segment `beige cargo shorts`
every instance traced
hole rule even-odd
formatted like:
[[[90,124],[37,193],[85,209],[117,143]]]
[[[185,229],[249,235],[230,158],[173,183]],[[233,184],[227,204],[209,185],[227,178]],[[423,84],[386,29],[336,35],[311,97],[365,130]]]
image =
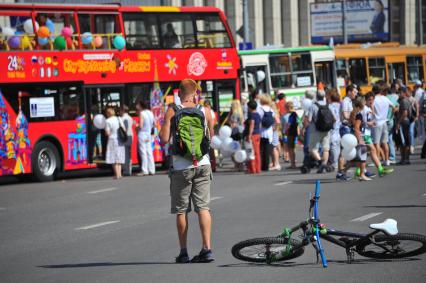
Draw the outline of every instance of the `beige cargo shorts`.
[[[205,165],[199,167],[175,171],[170,172],[170,176],[171,214],[183,214],[191,211],[191,202],[194,206],[194,210],[198,212],[201,210],[210,210],[209,206],[210,200],[210,190],[212,177],[211,166],[209,165]]]

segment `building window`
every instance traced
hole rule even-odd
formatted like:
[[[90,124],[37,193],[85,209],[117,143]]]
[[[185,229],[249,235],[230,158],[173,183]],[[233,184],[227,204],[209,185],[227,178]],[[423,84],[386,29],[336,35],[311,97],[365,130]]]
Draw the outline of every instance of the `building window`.
[[[292,82],[290,64],[290,60],[289,56],[287,54],[283,55],[271,56],[269,60],[270,62],[271,75],[271,79],[272,87],[275,88],[285,88],[292,87]]]

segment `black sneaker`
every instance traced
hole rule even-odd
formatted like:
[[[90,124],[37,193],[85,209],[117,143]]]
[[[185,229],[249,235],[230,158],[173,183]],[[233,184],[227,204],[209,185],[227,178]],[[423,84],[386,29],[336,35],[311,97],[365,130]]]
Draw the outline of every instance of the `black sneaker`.
[[[336,180],[339,181],[350,181],[351,179],[351,178],[347,176],[348,175],[342,173],[338,173],[336,176]]]
[[[178,263],[189,263],[190,261],[189,257],[187,253],[181,253],[177,258],[176,256],[175,262]]]
[[[214,261],[214,257],[212,252],[213,251],[209,250],[202,249],[199,254],[193,257],[191,261],[193,263],[208,263]]]

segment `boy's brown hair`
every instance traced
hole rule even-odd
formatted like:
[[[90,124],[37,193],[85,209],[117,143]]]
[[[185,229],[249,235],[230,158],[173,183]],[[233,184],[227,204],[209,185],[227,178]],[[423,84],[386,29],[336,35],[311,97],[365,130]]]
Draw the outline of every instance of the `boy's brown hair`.
[[[179,86],[180,93],[183,95],[186,95],[193,94],[197,91],[198,87],[198,85],[194,80],[190,79],[187,78],[182,80]]]

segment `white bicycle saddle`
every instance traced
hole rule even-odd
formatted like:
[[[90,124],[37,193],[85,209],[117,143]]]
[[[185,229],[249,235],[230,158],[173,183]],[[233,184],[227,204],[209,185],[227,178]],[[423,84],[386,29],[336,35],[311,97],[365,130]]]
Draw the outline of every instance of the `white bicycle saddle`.
[[[382,231],[386,234],[390,235],[394,235],[398,234],[397,223],[397,221],[393,219],[386,219],[383,223],[370,224],[369,228]]]

